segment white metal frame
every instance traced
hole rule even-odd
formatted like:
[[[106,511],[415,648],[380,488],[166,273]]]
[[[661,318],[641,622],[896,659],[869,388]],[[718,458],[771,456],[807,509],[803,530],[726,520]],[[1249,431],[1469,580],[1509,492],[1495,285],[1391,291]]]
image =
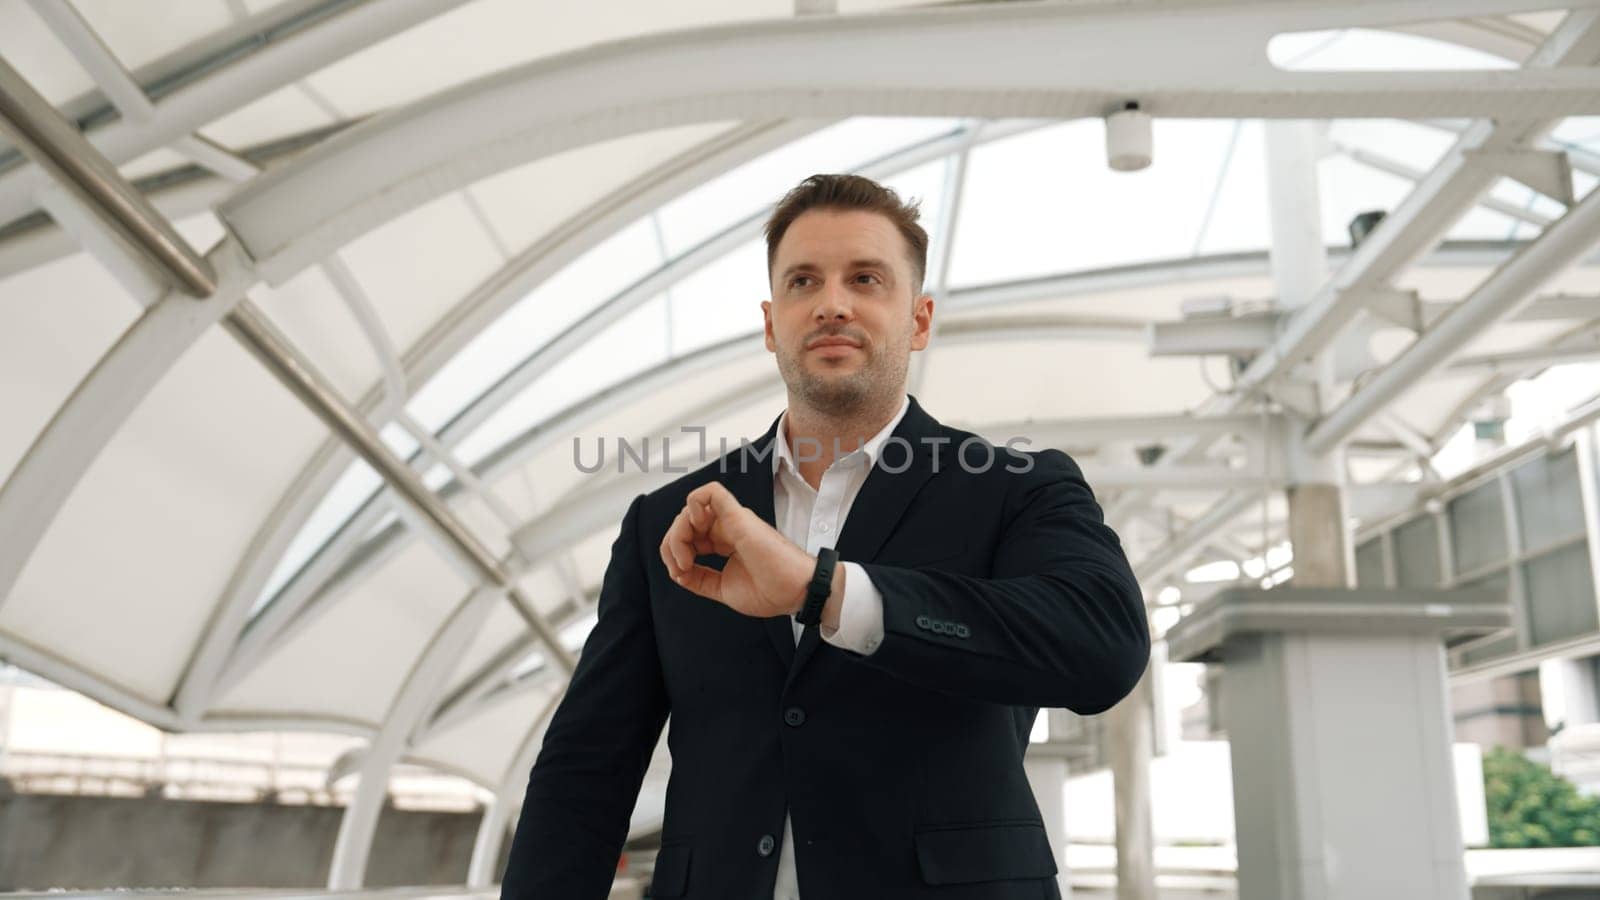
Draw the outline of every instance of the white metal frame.
[[[252,180],[222,213],[237,236],[209,254],[222,279],[218,295],[202,305],[174,295],[156,300],[73,394],[0,490],[0,533],[23,537],[0,544],[0,602],[59,509],[120,425],[187,347],[228,312],[258,278],[280,282],[383,220],[514,164],[608,137],[683,123],[762,115],[830,117],[858,113],[1095,116],[1131,93],[1162,116],[1484,115],[1504,121],[1474,125],[1245,373],[1239,393],[1212,406],[1194,442],[1163,459],[1164,472],[1128,474],[1122,485],[1175,489],[1200,471],[1227,487],[1227,473],[1196,465],[1215,435],[1241,428],[1258,391],[1275,389],[1294,365],[1324,349],[1393,277],[1424,255],[1502,172],[1492,161],[1531,150],[1559,115],[1600,112],[1600,72],[1569,65],[1592,62],[1600,45],[1600,2],[1585,1],[1516,73],[1286,73],[1264,66],[1255,52],[1276,32],[1360,25],[1402,25],[1438,14],[1426,0],[1391,0],[1382,4],[1164,2],[1160,28],[1184,30],[1208,64],[1186,60],[1181,72],[1143,41],[1154,0],[1137,0],[1113,7],[1033,6],[915,12],[893,17],[831,18],[702,29],[581,51],[497,75],[383,117],[360,133]],[[169,143],[230,178],[248,178],[254,168],[224,149],[191,139],[190,132],[229,109],[456,4],[439,0],[390,0],[363,6],[154,103],[63,0],[33,0],[127,118],[93,135],[101,151],[117,162]],[[406,379],[426,378],[518,296],[617,227],[703,176],[816,125],[766,122],[733,130],[633,182],[509,263],[402,359],[391,347],[379,352],[386,380],[361,406],[368,416],[405,394]],[[170,710],[16,641],[0,640],[0,650],[46,675],[166,727],[205,728],[222,724],[205,716],[247,609],[286,545],[349,456],[325,446],[253,541]],[[1471,337],[1518,311],[1552,270],[1575,263],[1600,233],[1600,191],[1573,208],[1351,399],[1310,429],[1307,445],[1314,453],[1339,446],[1416,378],[1447,363]],[[421,656],[362,761],[362,788],[341,829],[333,879],[336,886],[358,885],[388,770],[439,710],[438,685],[481,624],[497,592],[483,587],[466,599]],[[958,64],[1003,31],[1008,54],[983,66],[956,65],[908,86],[884,76],[818,84],[818,72],[849,72],[817,58],[870,46],[879,57],[921,59],[940,47]],[[1230,494],[1137,566],[1145,580],[1163,579],[1256,501],[1252,488]],[[614,301],[518,374],[528,381],[625,311],[727,247],[725,238]],[[543,554],[616,511],[597,501],[578,514],[547,515],[522,527],[517,543]],[[474,856],[474,878],[484,878],[513,804],[508,792],[532,761],[539,725],[510,766]],[[40,194],[34,172],[0,173],[0,222],[28,212]],[[940,341],[1038,334],[1039,320],[945,325]],[[1542,0],[1459,0],[1450,14],[1468,17],[1544,9]],[[622,479],[598,486],[596,500],[626,498],[638,484]],[[1057,323],[1073,336],[1125,323]],[[736,390],[718,403],[736,403],[771,384],[768,379]],[[1144,421],[1120,424],[1140,433],[1193,423]],[[227,720],[301,728],[295,716]],[[504,400],[498,393],[475,407],[467,423]],[[1088,430],[1110,436],[1120,423],[1098,422]],[[693,365],[713,364],[725,349],[696,356]],[[626,78],[643,67],[672,77]],[[429,452],[450,459],[442,435]],[[463,484],[480,477],[457,466]],[[1139,508],[1137,491],[1120,512]],[[1585,511],[1594,536],[1593,498]]]

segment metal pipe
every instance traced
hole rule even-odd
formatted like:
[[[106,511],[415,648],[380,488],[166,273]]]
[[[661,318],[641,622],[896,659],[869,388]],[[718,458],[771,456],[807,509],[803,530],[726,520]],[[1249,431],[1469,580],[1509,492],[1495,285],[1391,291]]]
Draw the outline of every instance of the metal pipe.
[[[140,85],[156,105],[155,117],[142,123],[119,119],[92,129],[93,144],[109,159],[119,164],[176,141],[217,118],[294,81],[459,5],[465,0],[354,0],[344,3],[285,5],[285,16],[274,10],[252,19],[276,23],[264,33],[248,22],[226,32],[239,32],[242,39],[157,81]],[[21,171],[0,171],[0,225],[33,211],[34,204]]]
[[[247,300],[242,300],[221,324],[341,439],[351,447],[432,528],[436,530],[486,584],[503,591],[514,610],[546,646],[548,654],[569,674],[577,664],[553,627],[541,616],[515,586],[515,577],[403,460],[391,451],[371,424],[350,407],[286,338]]]
[[[248,300],[243,300],[223,322],[223,326],[332,430],[354,450],[432,526],[439,531],[488,585],[510,587],[513,580],[491,551],[468,531],[439,497],[424,485],[420,478],[383,443],[376,430],[350,408]]]
[[[182,290],[198,298],[210,297],[217,289],[216,272],[116,170],[101,154],[4,60],[0,58],[0,126],[28,156],[54,179],[102,214],[117,235],[167,273]]]

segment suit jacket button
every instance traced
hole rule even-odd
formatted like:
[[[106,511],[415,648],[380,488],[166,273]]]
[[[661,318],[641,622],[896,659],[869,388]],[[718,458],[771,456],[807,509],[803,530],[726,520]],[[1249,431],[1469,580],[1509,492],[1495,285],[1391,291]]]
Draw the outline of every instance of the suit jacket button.
[[[797,706],[788,708],[784,712],[784,721],[791,726],[797,727],[803,724],[806,718],[803,709]]]
[[[757,848],[758,854],[762,857],[767,857],[771,855],[775,846],[775,840],[773,836],[769,834],[765,834],[760,837]]]

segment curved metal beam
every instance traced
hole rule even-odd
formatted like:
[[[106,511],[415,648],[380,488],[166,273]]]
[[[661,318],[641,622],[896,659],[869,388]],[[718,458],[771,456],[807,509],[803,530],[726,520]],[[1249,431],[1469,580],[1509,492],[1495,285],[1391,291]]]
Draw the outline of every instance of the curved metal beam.
[[[392,508],[390,492],[384,487],[352,516],[280,591],[266,611],[239,636],[247,614],[278,559],[351,458],[339,441],[331,440],[320,448],[252,545],[222,603],[222,633],[207,635],[196,658],[193,677],[186,676],[176,702],[181,713],[193,715],[226,686],[212,683],[227,657],[239,657],[246,666],[291,623],[314,593],[324,591],[357,546]],[[457,442],[524,387],[668,285],[700,270],[740,243],[758,237],[764,216],[753,213],[611,298],[530,355],[441,429],[438,441],[447,446]],[[646,201],[662,202],[667,189],[689,187],[691,174],[701,177],[769,149],[780,140],[817,129],[817,124],[769,122],[734,130],[680,156],[643,179],[612,194],[615,201],[587,211],[580,235],[595,242],[644,211]],[[542,240],[476,289],[435,331],[445,328],[447,340],[418,342],[425,355],[405,365],[408,382],[421,383],[492,319],[590,245],[576,239],[550,247]],[[915,144],[864,166],[862,172],[882,179],[934,160],[970,143],[964,129]],[[1002,123],[984,129],[983,140],[996,140],[1040,127],[1039,122]],[[361,404],[369,414],[381,404],[383,393],[375,388]],[[621,219],[622,208],[633,214]]]
[[[381,522],[387,508],[373,501],[363,506],[329,543],[327,554],[319,554],[303,573],[308,576],[284,588],[294,602],[279,610],[268,609],[262,617],[283,617],[268,629],[248,631],[218,679],[218,693],[235,684],[284,640],[311,624],[327,605],[369,570],[403,548],[409,539],[402,524],[395,524],[370,540],[365,537]],[[475,466],[481,478],[492,482],[523,460],[593,421],[708,367],[754,352],[754,335],[740,335],[679,360],[670,361],[629,380],[581,399],[548,420],[519,435]],[[1174,276],[1199,280],[1265,274],[1268,265],[1265,253],[1242,253],[1203,259],[1137,265],[956,291],[948,298],[950,310],[982,309],[1172,281]],[[1493,246],[1475,244],[1442,248],[1431,260],[1441,264],[1495,264],[1514,243]],[[736,387],[717,402],[723,410],[734,409],[782,388],[776,374],[750,385]],[[1036,335],[1015,333],[1009,317],[989,317],[998,337],[1025,338]],[[1131,339],[1133,331],[1117,321],[1085,319],[1105,328],[1105,333]],[[459,493],[449,485],[440,493],[449,498]],[[1063,335],[1077,337],[1066,322],[1061,325]],[[959,334],[964,326],[952,323],[952,331]]]
[[[725,168],[735,166],[820,127],[818,123],[791,123],[767,121],[736,127],[684,152],[614,190],[540,239],[473,290],[413,345],[402,359],[407,383],[424,384],[472,339],[533,288],[634,219]],[[183,719],[197,718],[217,691],[214,681],[244,628],[250,610],[293,539],[355,456],[344,443],[332,436],[318,448],[265,521],[242,556],[184,676],[173,702]],[[327,561],[343,562],[344,553],[319,554],[301,572],[318,585],[333,572]],[[385,401],[381,384],[368,391],[357,406],[364,415],[372,415]],[[262,628],[269,634],[281,625],[275,612]],[[389,506],[366,521],[375,526]],[[288,603],[286,611],[292,613],[299,603]]]
[[[1278,33],[1339,27],[1401,24],[1438,17],[1432,0],[1401,0],[1346,8],[1335,4],[1231,2],[1181,4],[1135,0],[1117,4],[1017,4],[872,16],[767,21],[657,35],[584,49],[495,74],[385,115],[248,185],[220,211],[272,283],[279,283],[355,237],[429,200],[507,167],[600,140],[673,125],[778,114],[788,116],[909,115],[1002,117],[1098,117],[1133,97],[1155,115],[1221,117],[1451,117],[1546,118],[1600,112],[1600,73],[1589,69],[1431,72],[1287,72],[1270,65],[1263,48]],[[1460,0],[1451,7],[1455,17],[1537,10],[1539,0]],[[1174,54],[1170,35],[1184,33],[1184,53]],[[865,53],[875,61],[869,69],[858,64]]]
[[[243,54],[236,53],[212,62],[223,67],[213,75],[189,82],[158,97],[153,118],[145,121],[115,120],[84,135],[111,162],[121,164],[171,143],[257,99],[337,61],[361,49],[403,31],[461,4],[464,0],[385,0],[361,3],[319,22],[320,16],[310,17],[287,37],[252,35],[247,47],[259,49]],[[32,191],[39,172],[26,167],[0,173],[0,223],[7,223],[33,210]],[[248,33],[253,27],[245,24],[238,33]]]
[[[1325,453],[1355,433],[1369,419],[1439,367],[1485,329],[1511,315],[1533,300],[1536,289],[1576,265],[1600,241],[1600,192],[1593,192],[1487,278],[1462,302],[1372,376],[1369,381],[1314,424],[1306,436],[1307,446],[1312,453]]]
[[[731,338],[696,353],[663,364],[631,380],[579,400],[551,420],[522,435],[475,467],[484,479],[493,481],[524,459],[590,421],[709,369],[765,353],[754,332]],[[359,582],[363,574],[386,560],[405,545],[408,530],[398,523],[362,547],[360,554],[332,573],[327,570],[334,562],[326,556],[316,562],[312,575],[326,575],[327,581],[312,578],[290,583],[296,602],[262,614],[277,626],[248,632],[218,679],[218,691],[226,691],[275,647],[309,625],[314,618],[313,609],[324,608],[348,586]],[[1147,338],[1143,321],[1098,317],[1029,315],[950,323],[944,332],[953,344],[999,340],[1101,339],[1141,343]],[[378,524],[385,512],[374,497],[341,531],[353,548]],[[782,386],[774,373],[735,391],[722,413],[756,400]],[[446,490],[446,497],[460,492]]]
[[[5,602],[27,562],[77,483],[133,411],[201,336],[232,310],[256,278],[237,243],[227,239],[206,255],[220,277],[216,294],[201,303],[175,289],[151,307],[132,325],[83,380],[25,454],[0,491],[0,558],[0,606]]]
[[[539,750],[550,719],[564,696],[564,689],[552,698],[531,725],[523,740],[514,753],[496,790],[496,798],[486,810],[480,825],[469,866],[468,885],[487,887],[499,873],[493,871],[499,856],[499,850],[511,821],[511,813],[519,808],[527,777]]]
[[[406,741],[418,718],[426,712],[440,686],[481,629],[494,606],[504,598],[504,587],[485,585],[474,590],[460,604],[419,657],[394,700],[380,730],[372,740],[361,762],[357,792],[342,814],[330,869],[328,888],[337,890],[361,887],[378,818],[387,790],[390,770],[406,749]]]

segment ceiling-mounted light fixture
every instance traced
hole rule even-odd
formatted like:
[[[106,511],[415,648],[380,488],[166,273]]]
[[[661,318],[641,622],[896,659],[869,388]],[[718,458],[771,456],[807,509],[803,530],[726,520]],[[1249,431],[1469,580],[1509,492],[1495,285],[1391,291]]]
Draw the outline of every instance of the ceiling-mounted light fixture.
[[[1136,171],[1148,167],[1152,161],[1152,121],[1150,115],[1141,110],[1138,101],[1127,101],[1123,108],[1112,113],[1106,117],[1106,142],[1109,167],[1117,171]]]

